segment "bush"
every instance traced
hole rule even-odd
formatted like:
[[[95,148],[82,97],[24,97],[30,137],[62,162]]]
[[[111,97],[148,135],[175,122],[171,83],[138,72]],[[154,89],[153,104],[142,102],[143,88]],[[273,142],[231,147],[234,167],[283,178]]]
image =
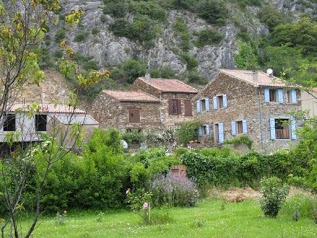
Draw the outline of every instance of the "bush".
[[[128,4],[127,4],[124,2],[110,2],[104,5],[106,6],[103,8],[103,12],[104,14],[108,14],[116,18],[121,18],[125,16],[128,12]]]
[[[165,10],[155,2],[143,1],[137,2],[139,1],[134,1],[136,2],[130,3],[129,8],[135,15],[145,15],[149,17],[151,19],[159,21],[164,22],[167,20],[167,15]]]
[[[56,43],[60,43],[61,41],[65,39],[66,35],[65,29],[64,28],[60,28],[60,30],[59,28],[55,35],[55,41]]]
[[[82,30],[80,31],[78,31],[75,36],[74,39],[75,42],[81,42],[85,41],[88,37],[89,36],[89,32]]]
[[[151,184],[151,188],[150,190],[152,194],[152,199],[153,203],[157,206],[161,206],[165,204],[172,206],[187,206],[191,207],[196,205],[199,195],[196,185],[186,177],[177,176],[169,172],[166,176],[162,175],[156,178]]]
[[[200,122],[196,121],[187,121],[189,122],[185,122],[181,123],[179,128],[176,132],[178,143],[185,146],[187,145],[189,141],[192,141],[197,140],[198,136],[198,129],[201,124]]]
[[[200,2],[199,3],[197,9],[198,15],[209,23],[212,24],[220,25],[224,25],[226,24],[226,20],[228,17],[228,11],[224,2],[225,1],[219,0],[205,0]]]
[[[198,37],[196,44],[198,48],[199,46],[200,48],[206,45],[216,45],[220,43],[223,38],[224,37],[222,33],[217,30],[213,29],[208,29],[200,31],[197,35],[198,35]]]
[[[269,177],[271,178],[262,179],[261,182],[261,192],[262,196],[260,200],[261,206],[261,208],[265,216],[268,216],[274,218],[278,215],[278,213],[281,209],[284,202],[289,191],[289,187],[287,185],[283,184],[281,180],[276,177]]]
[[[185,63],[187,64],[187,70],[190,71],[194,70],[198,65],[199,63],[196,58],[192,56],[188,53],[186,52],[181,53],[180,55]]]
[[[125,140],[129,145],[134,144],[139,144],[139,145],[144,142],[145,138],[145,137],[142,131],[140,131],[137,129],[133,129],[129,131],[126,131],[122,136],[124,141]]]

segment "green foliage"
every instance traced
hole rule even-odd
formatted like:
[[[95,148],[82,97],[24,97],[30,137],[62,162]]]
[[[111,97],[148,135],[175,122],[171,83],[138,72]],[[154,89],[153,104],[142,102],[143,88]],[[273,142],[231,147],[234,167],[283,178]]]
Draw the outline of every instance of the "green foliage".
[[[195,5],[196,7],[197,1],[195,0],[172,0],[172,4],[173,8],[178,9],[184,9],[192,11],[196,10],[195,9]]]
[[[196,70],[194,70],[190,72],[189,71],[188,78],[189,83],[191,83],[199,85],[206,85],[208,82],[209,81],[205,78],[200,76]]]
[[[114,1],[110,1],[106,3],[103,9],[103,13],[106,14],[108,14],[116,18],[121,18],[125,16],[128,12],[128,5],[126,2]]]
[[[265,4],[260,10],[258,13],[258,17],[261,23],[265,24],[269,29],[272,32],[276,26],[280,25],[281,24],[285,24],[288,22],[287,18],[284,14],[279,11],[274,7],[268,4]]]
[[[192,56],[188,53],[186,52],[182,52],[180,55],[185,62],[186,62],[187,66],[187,70],[190,71],[194,70],[198,65],[199,63],[196,58]]]
[[[188,51],[190,48],[190,35],[187,24],[186,23],[183,17],[178,17],[175,22],[173,26],[174,31],[176,36],[180,39],[180,48],[184,51]]]
[[[64,40],[66,36],[66,32],[64,28],[59,28],[56,33],[55,35],[55,39],[54,37],[56,43],[59,43]]]
[[[287,195],[288,195],[289,189],[287,185],[283,184],[281,180],[276,177],[269,177],[271,178],[262,179],[261,182],[261,192],[262,196],[260,201],[261,205],[261,208],[265,216],[267,216],[275,218],[278,214],[279,210],[280,211],[285,200]]]
[[[196,43],[197,47],[201,47],[200,48],[206,45],[216,45],[220,43],[224,36],[222,33],[217,30],[213,29],[205,29],[207,30],[203,30],[198,33],[197,32],[198,38]]]
[[[133,130],[126,131],[122,136],[123,140],[124,140],[130,145],[135,144],[139,144],[139,145],[145,141],[145,137],[142,131],[141,131],[137,129],[131,129]]]
[[[234,144],[234,145],[238,144],[242,144],[246,145],[250,150],[252,147],[253,141],[246,135],[240,135],[238,136],[233,138],[229,140],[227,140],[226,139],[225,144]]]
[[[234,59],[236,64],[239,69],[242,69],[255,70],[259,68],[259,65],[257,56],[253,51],[252,47],[248,44],[246,42],[238,41],[238,46],[239,54],[235,55]]]
[[[201,124],[200,122],[196,121],[187,121],[189,122],[184,122],[180,124],[180,126],[176,131],[177,139],[179,144],[186,145],[190,141],[197,140],[198,136],[198,129]]]
[[[88,38],[89,34],[89,32],[85,30],[81,30],[77,31],[75,36],[74,39],[75,42],[83,42]]]
[[[129,4],[129,10],[136,15],[145,15],[149,17],[150,19],[159,21],[164,22],[167,20],[167,16],[166,12],[157,2],[147,1],[134,1]]]
[[[225,2],[221,0],[204,0],[199,2],[197,8],[197,12],[198,16],[204,19],[208,23],[218,25],[224,25],[226,24],[226,20],[228,17],[228,10],[227,10]]]
[[[140,61],[131,59],[124,62],[119,66],[123,71],[126,76],[127,82],[132,84],[136,78],[141,77],[139,76],[144,76],[146,71],[146,64]]]

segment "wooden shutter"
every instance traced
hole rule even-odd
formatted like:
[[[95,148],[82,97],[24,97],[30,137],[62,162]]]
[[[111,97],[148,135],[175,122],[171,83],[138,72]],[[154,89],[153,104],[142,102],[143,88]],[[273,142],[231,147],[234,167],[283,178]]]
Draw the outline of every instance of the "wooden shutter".
[[[236,134],[236,122],[234,121],[231,122],[232,135],[235,136]]]
[[[209,136],[210,134],[210,125],[208,123],[206,126],[206,135]]]
[[[264,90],[265,102],[270,102],[270,92],[269,88],[265,88]]]
[[[185,116],[192,116],[192,104],[191,100],[184,100],[185,114]]]
[[[205,100],[205,104],[206,112],[210,111],[209,98],[206,98]]]
[[[291,118],[291,138],[292,140],[296,140],[297,136],[296,135],[296,120],[293,118]]]
[[[227,108],[227,95],[223,95],[223,108]]]
[[[169,110],[169,114],[173,114],[173,100],[171,99],[170,98],[168,102],[169,106],[168,104]]]
[[[291,103],[296,104],[297,104],[297,97],[296,90],[294,89],[292,90],[291,91]]]
[[[270,128],[271,140],[276,140],[275,125],[275,118],[270,118],[269,123],[270,121]]]
[[[223,123],[219,123],[218,125],[219,131],[219,143],[223,143],[224,141],[224,127]]]
[[[282,104],[283,102],[283,89],[278,89],[277,92],[278,99],[278,103]]]
[[[218,109],[217,97],[215,97],[217,96],[213,97],[213,103],[214,109]]]
[[[181,100],[177,99],[176,98],[177,104],[177,113],[178,115],[182,114],[181,105]]]
[[[140,121],[140,110],[138,109],[130,109],[129,112],[129,123],[139,123]]]
[[[200,113],[201,111],[200,100],[197,100],[196,103],[196,109],[197,113]]]
[[[242,122],[243,134],[247,134],[247,124],[246,120],[242,120]]]

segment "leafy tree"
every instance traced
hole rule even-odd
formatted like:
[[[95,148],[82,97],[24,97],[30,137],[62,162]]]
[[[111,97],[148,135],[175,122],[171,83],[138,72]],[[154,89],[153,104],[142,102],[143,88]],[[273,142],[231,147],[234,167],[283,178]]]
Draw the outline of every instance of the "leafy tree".
[[[288,21],[286,16],[271,5],[264,5],[261,9],[258,14],[258,17],[261,23],[266,24],[269,29],[272,32],[276,26],[280,25],[281,24],[286,24]]]
[[[129,83],[133,83],[136,78],[142,76],[144,76],[146,71],[146,67],[145,63],[141,62],[137,60],[128,60],[124,62],[120,66],[120,67],[124,72],[126,76],[128,84]]]
[[[227,10],[225,2],[221,0],[203,0],[198,3],[197,10],[197,15],[204,19],[209,23],[212,24],[220,25],[224,25],[226,24],[226,20],[228,17],[228,10]]]
[[[257,55],[253,52],[252,47],[248,44],[246,42],[238,41],[238,46],[239,54],[235,55],[234,59],[236,64],[239,69],[250,69],[254,70],[259,68],[259,65]]]
[[[180,126],[176,133],[179,144],[188,145],[186,144],[190,141],[197,140],[198,136],[198,129],[201,124],[200,122],[196,121],[190,121],[186,122],[183,122]]]

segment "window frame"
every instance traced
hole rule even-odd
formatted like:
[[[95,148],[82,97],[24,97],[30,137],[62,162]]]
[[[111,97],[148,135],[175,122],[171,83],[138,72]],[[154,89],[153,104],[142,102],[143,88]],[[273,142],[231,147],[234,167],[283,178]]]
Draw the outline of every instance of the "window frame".
[[[47,131],[47,114],[35,114],[34,122],[35,124],[35,131],[38,132],[43,132]],[[40,121],[37,120],[41,119],[40,120]]]
[[[128,108],[128,112],[129,114],[128,119],[129,123],[140,123],[141,121],[141,116],[140,109],[136,108],[130,108],[129,110]],[[137,112],[137,116],[136,117],[133,116],[135,116],[134,113]],[[136,119],[134,119],[135,117]]]
[[[3,122],[3,131],[5,132],[9,132],[16,131],[16,114],[13,113],[9,113],[5,115]]]

